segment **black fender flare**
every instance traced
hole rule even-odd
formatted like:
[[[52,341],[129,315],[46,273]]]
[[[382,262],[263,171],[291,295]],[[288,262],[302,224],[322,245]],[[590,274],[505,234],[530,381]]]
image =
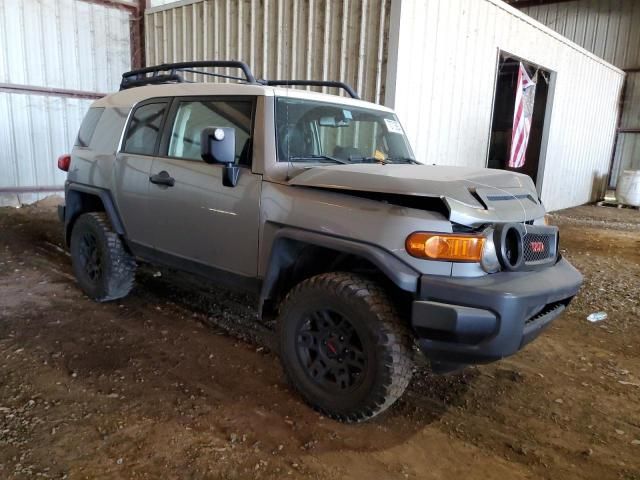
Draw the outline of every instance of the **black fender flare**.
[[[290,241],[303,245],[313,245],[364,258],[379,269],[401,290],[414,293],[418,291],[419,281],[421,274],[412,267],[388,251],[376,245],[317,232],[287,227],[283,227],[277,231],[273,239],[269,260],[262,285],[259,304],[261,310],[265,300],[271,297],[281,271],[291,265],[296,260],[295,251],[291,252]]]
[[[78,195],[74,195],[74,192],[91,195],[98,198],[101,202],[115,232],[126,238],[126,232],[112,196],[108,190],[83,184],[72,182],[68,182],[65,186],[65,203],[64,212],[65,238],[68,242],[70,232],[69,230],[72,224],[79,215],[85,210],[82,204],[82,196]]]

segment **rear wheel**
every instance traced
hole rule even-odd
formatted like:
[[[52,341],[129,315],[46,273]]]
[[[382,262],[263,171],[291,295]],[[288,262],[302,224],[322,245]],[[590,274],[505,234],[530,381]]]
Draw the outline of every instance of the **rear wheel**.
[[[132,288],[134,283],[136,264],[134,259],[126,250],[118,234],[113,231],[109,221],[104,213],[98,212],[92,212],[81,215],[74,224],[71,235],[70,248],[72,262],[74,273],[81,288],[92,299],[101,302],[117,299],[126,296]]]
[[[292,289],[283,303],[279,320],[281,360],[288,379],[311,406],[328,416],[341,421],[352,422],[364,421],[382,412],[401,396],[410,381],[412,370],[409,332],[399,318],[391,301],[378,283],[359,275],[343,272],[321,274],[304,281]]]

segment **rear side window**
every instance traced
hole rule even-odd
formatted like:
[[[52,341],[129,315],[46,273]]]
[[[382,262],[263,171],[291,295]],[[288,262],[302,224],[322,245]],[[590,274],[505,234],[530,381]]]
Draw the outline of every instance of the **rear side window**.
[[[126,135],[123,150],[128,153],[147,155],[154,155],[156,144],[158,140],[163,118],[167,107],[167,102],[161,103],[153,103],[142,105],[135,110],[131,118]]]
[[[96,129],[96,127],[104,110],[102,107],[95,107],[89,109],[83,120],[75,144],[77,146],[84,147],[88,147]]]

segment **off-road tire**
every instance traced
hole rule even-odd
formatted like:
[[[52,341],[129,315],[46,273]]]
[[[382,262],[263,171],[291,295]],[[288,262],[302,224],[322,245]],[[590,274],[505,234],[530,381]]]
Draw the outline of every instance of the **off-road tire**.
[[[77,219],[73,226],[70,243],[70,251],[74,273],[81,288],[87,296],[98,302],[104,302],[124,297],[130,292],[134,284],[136,265],[134,258],[126,249],[118,234],[113,231],[106,214],[99,212],[84,213]],[[87,239],[94,239],[99,273],[92,274],[87,271],[86,247]]]
[[[411,342],[409,331],[406,325],[399,317],[391,300],[379,283],[361,275],[345,272],[334,272],[315,276],[301,282],[290,291],[281,305],[278,322],[280,355],[282,365],[289,382],[314,409],[331,418],[344,422],[359,422],[367,420],[384,411],[400,397],[408,386],[412,375]],[[330,391],[312,378],[313,374],[299,353],[301,328],[309,328],[309,317],[316,308],[323,308],[342,313],[361,339],[361,351],[368,360],[361,383],[354,386],[355,390],[340,392]],[[311,342],[318,343],[317,339]]]

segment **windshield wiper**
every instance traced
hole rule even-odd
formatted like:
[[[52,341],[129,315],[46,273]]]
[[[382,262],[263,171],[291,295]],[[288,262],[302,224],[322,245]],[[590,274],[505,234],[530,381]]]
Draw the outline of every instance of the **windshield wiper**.
[[[375,157],[355,156],[350,156],[349,158],[351,162],[356,163],[378,163],[383,164],[390,163],[385,159],[379,159]]]
[[[349,161],[343,160],[338,158],[325,155],[306,155],[304,156],[299,156],[289,157],[288,161],[315,161],[319,160],[332,161],[339,164],[349,164]]]
[[[308,155],[289,157],[289,161],[331,161],[335,163],[342,164],[365,163],[377,163],[381,164],[398,163],[402,163],[421,164],[414,159],[409,157],[389,157],[385,159],[380,159],[375,157],[357,156],[350,156],[348,161],[346,160],[327,155],[321,155],[311,154],[313,155]]]
[[[367,157],[363,156],[359,157],[351,156],[350,161],[354,163],[375,163],[384,164],[399,163],[403,163],[420,164],[415,159],[408,157],[388,157],[383,159],[374,157]]]

